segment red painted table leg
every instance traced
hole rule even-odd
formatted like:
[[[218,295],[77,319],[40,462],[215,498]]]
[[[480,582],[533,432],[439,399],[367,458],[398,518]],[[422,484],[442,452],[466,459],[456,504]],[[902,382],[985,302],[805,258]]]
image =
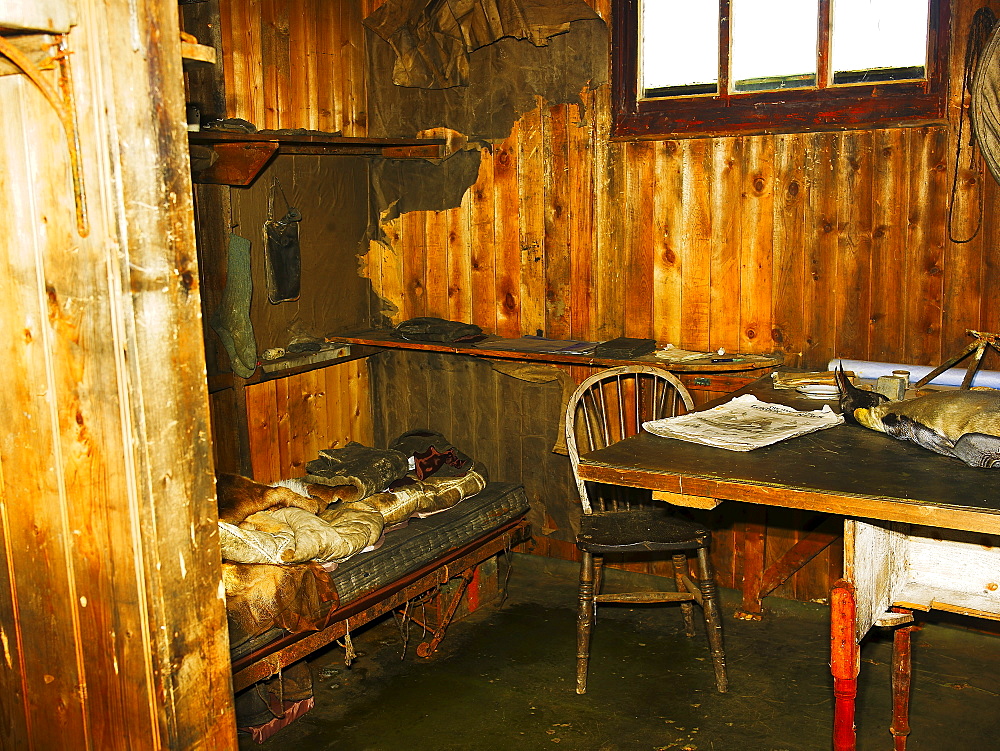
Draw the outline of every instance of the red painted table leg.
[[[854,586],[846,580],[839,580],[833,584],[831,592],[831,672],[833,677],[835,702],[834,712],[833,751],[856,751],[856,738],[854,718],[859,668],[859,649],[855,634],[856,625]]]
[[[905,751],[907,739],[910,730],[908,718],[911,682],[911,633],[915,627],[911,625],[904,625],[895,629],[893,636],[893,647],[891,673],[893,704],[893,715],[890,730],[893,736],[895,751]],[[893,608],[893,612],[911,612],[900,608]]]

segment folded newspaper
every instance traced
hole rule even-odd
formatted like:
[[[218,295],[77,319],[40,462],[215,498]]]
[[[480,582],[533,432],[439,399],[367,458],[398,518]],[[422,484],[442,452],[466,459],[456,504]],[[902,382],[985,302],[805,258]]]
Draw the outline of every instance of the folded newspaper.
[[[760,401],[752,395],[744,395],[711,409],[643,423],[644,430],[657,435],[736,451],[748,451],[843,423],[843,417],[825,405],[820,410],[800,411],[788,406]]]

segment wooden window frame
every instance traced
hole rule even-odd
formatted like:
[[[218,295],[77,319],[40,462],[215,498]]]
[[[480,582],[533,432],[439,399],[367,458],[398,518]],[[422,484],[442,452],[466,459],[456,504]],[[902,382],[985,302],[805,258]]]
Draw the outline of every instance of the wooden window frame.
[[[829,59],[825,52],[819,55],[819,88],[762,92],[728,92],[729,0],[720,0],[720,77],[719,94],[655,99],[638,99],[639,0],[612,0],[612,138],[629,139],[816,131],[903,125],[919,125],[945,122],[947,113],[950,0],[929,0],[927,79],[918,81],[827,86]],[[819,50],[828,50],[827,40],[831,9],[830,0],[820,0],[821,28]]]

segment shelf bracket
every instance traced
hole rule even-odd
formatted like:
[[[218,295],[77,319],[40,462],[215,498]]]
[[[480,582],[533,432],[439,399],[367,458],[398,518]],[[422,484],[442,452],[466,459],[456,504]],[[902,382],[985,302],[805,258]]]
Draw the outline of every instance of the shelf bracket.
[[[81,237],[89,236],[89,222],[86,201],[86,196],[81,164],[81,155],[77,117],[72,79],[68,56],[71,54],[66,45],[65,35],[55,35],[58,51],[53,57],[59,66],[59,92],[43,77],[41,69],[26,55],[7,39],[0,35],[0,55],[4,56],[20,69],[39,90],[54,109],[60,120],[67,138],[75,200],[77,231]]]
[[[260,141],[254,142],[215,143],[210,146],[201,146],[211,151],[210,165],[202,169],[198,169],[196,160],[192,159],[192,182],[206,184],[218,184],[236,186],[249,186],[257,176],[269,162],[278,150],[279,144],[272,142]]]

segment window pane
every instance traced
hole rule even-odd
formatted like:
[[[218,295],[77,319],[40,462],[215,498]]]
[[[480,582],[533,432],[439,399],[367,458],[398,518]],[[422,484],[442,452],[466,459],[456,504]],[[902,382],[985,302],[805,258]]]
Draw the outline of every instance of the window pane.
[[[927,41],[928,0],[834,0],[832,22],[832,67],[834,74],[834,83],[855,83],[872,81],[923,78],[925,74]]]
[[[719,3],[705,0],[643,0],[641,4],[640,49],[640,90],[648,97],[713,93],[717,90],[718,70],[718,48]]]
[[[731,0],[731,72],[732,88],[737,91],[771,90],[816,85],[817,52],[818,0]]]

